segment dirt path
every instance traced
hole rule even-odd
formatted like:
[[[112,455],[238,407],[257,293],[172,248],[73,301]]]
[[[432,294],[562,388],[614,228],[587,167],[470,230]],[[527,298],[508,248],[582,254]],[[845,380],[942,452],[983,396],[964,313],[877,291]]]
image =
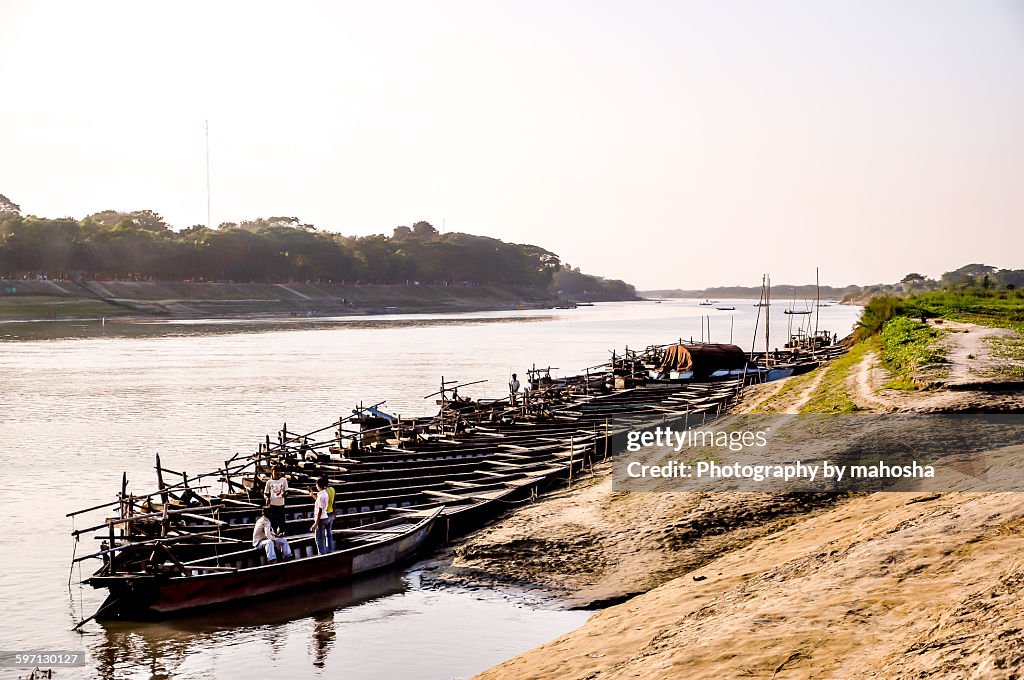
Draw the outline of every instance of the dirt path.
[[[811,382],[800,395],[784,412],[788,414],[796,414],[800,413],[801,408],[808,403],[821,383],[825,375],[825,370],[816,370],[814,379]]]
[[[1018,410],[1024,407],[1024,398],[1019,391],[1003,391],[1004,381],[993,377],[998,367],[1008,364],[1010,360],[995,357],[990,342],[990,338],[1015,337],[1015,332],[1009,329],[983,327],[973,324],[948,321],[935,326],[948,332],[940,342],[946,354],[947,363],[940,367],[925,371],[925,379],[937,384],[935,388],[921,391],[887,389],[885,386],[891,379],[876,353],[867,352],[850,381],[850,389],[858,406],[864,410],[883,411],[944,412],[965,412],[985,410]]]

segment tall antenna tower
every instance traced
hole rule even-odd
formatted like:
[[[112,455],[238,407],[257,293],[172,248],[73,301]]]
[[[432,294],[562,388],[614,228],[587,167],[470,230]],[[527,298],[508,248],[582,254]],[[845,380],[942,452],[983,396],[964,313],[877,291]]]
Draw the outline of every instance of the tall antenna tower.
[[[207,229],[211,229],[211,191],[210,168],[209,130],[208,119],[204,121],[205,133],[205,146],[206,168],[207,207],[207,219],[206,223]]]

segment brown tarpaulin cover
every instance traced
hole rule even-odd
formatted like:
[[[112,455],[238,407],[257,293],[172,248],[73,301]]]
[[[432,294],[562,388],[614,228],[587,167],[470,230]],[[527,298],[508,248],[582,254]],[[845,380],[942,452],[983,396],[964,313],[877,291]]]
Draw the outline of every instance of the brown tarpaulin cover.
[[[742,369],[747,361],[746,354],[739,346],[728,344],[709,344],[690,345],[676,344],[666,347],[663,360],[658,369],[659,374],[671,371],[693,371],[695,376],[707,376],[716,371],[721,370]]]

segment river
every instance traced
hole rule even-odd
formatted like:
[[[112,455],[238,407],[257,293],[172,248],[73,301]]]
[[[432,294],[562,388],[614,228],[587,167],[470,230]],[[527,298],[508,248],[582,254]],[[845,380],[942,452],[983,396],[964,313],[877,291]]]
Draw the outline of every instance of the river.
[[[191,473],[208,471],[237,452],[247,453],[286,422],[290,431],[312,431],[351,412],[353,405],[387,400],[385,410],[403,415],[429,414],[440,378],[489,381],[459,392],[464,396],[501,396],[512,371],[524,378],[528,366],[551,366],[555,375],[571,374],[609,359],[609,350],[701,337],[701,318],[709,314],[711,340],[750,347],[759,310],[748,300],[728,301],[734,312],[698,306],[696,301],[671,300],[660,303],[607,303],[578,309],[317,319],[0,323],[0,467],[4,484],[0,497],[0,603],[0,650],[84,650],[88,660],[84,667],[57,670],[57,678],[355,677],[464,678],[581,625],[590,613],[560,609],[551,603],[493,593],[421,589],[415,569],[386,573],[326,591],[274,599],[252,606],[158,624],[88,623],[81,633],[70,632],[77,620],[94,612],[104,594],[77,584],[98,561],[69,570],[73,548],[79,555],[99,549],[90,538],[73,547],[70,530],[102,522],[102,512],[68,520],[67,512],[113,499],[125,470],[131,491],[155,489],[154,455],[159,453],[165,466]],[[835,305],[821,308],[819,326],[845,335],[852,328],[860,308]],[[782,346],[789,319],[773,306],[772,346]]]

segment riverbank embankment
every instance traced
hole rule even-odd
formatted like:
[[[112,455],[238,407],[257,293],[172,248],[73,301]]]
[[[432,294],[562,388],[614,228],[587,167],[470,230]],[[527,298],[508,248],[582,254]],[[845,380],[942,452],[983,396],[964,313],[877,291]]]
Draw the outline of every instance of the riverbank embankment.
[[[545,308],[560,304],[547,290],[527,287],[416,285],[351,285],[302,283],[288,284],[97,281],[0,280],[0,320],[37,320],[92,319],[117,317],[196,318],[263,316],[333,316],[390,313],[426,313]]]
[[[584,626],[483,673],[484,678],[607,678],[1012,677],[1024,663],[1024,561],[1024,500],[1019,493],[882,493],[827,496],[720,493],[616,493],[607,477],[599,477],[520,511],[456,545],[427,571],[435,582],[548,590],[569,606],[614,604],[594,615]],[[747,391],[738,409],[747,413],[866,412],[1024,412],[1024,392],[986,389],[993,363],[1009,361],[986,328],[966,324],[944,337],[949,372],[961,387],[912,391],[891,389],[874,346],[863,343],[842,359],[808,374]],[[1001,460],[1019,460],[1024,447],[1014,446],[997,452]],[[818,435],[810,431],[790,433],[794,440],[813,441]]]

